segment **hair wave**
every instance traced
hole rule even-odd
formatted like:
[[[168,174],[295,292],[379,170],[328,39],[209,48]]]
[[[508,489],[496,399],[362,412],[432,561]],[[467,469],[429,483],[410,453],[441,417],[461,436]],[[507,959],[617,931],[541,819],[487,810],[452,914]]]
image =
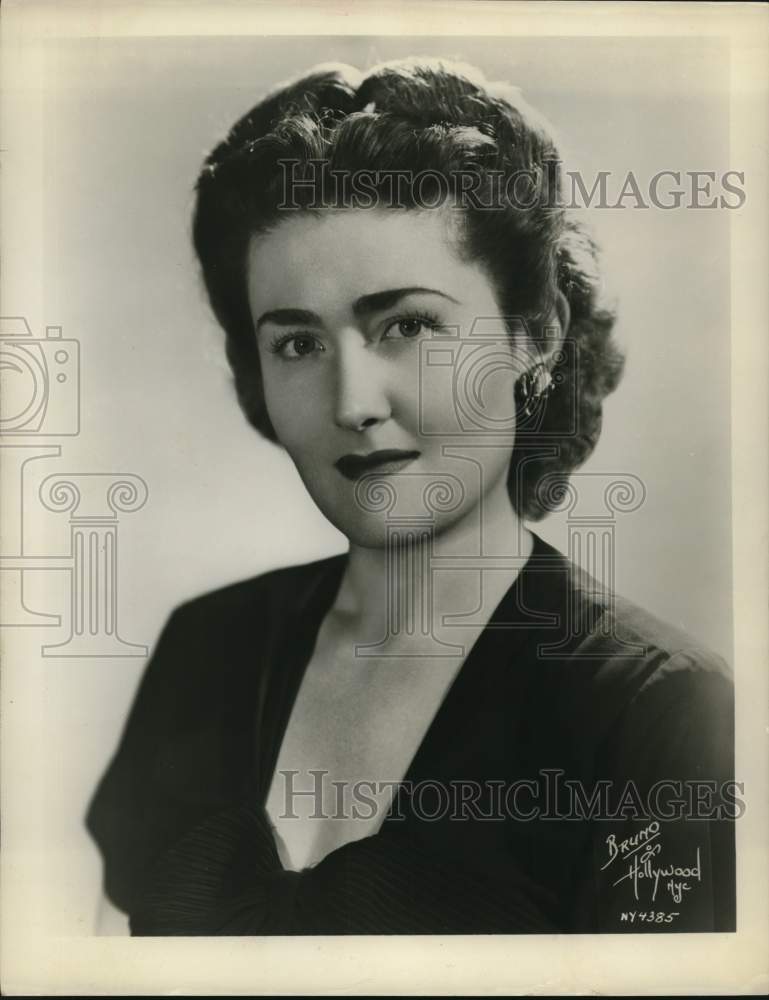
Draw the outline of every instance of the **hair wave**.
[[[364,75],[349,65],[324,65],[274,90],[241,118],[207,158],[197,182],[192,237],[212,309],[226,335],[226,349],[240,403],[250,423],[269,440],[278,441],[265,406],[255,334],[247,298],[246,265],[250,238],[279,224],[285,203],[285,161],[291,161],[301,209],[318,203],[340,206],[338,185],[328,194],[332,179],[368,169],[380,177],[392,171],[431,172],[454,186],[459,175],[474,175],[476,198],[482,202],[501,178],[517,176],[535,197],[546,181],[551,197],[504,202],[492,211],[463,198],[461,251],[486,266],[504,316],[523,316],[534,342],[545,347],[546,323],[558,291],[567,299],[571,315],[568,337],[571,347],[552,368],[557,387],[548,399],[535,432],[520,434],[512,455],[508,484],[513,504],[520,516],[538,521],[557,503],[557,494],[537,490],[543,476],[568,475],[588,458],[600,437],[603,400],[620,381],[625,359],[611,336],[616,314],[602,297],[598,248],[581,219],[559,203],[560,160],[551,129],[513,86],[487,81],[473,66],[440,60],[416,59],[384,63]],[[408,207],[420,207],[407,187]]]

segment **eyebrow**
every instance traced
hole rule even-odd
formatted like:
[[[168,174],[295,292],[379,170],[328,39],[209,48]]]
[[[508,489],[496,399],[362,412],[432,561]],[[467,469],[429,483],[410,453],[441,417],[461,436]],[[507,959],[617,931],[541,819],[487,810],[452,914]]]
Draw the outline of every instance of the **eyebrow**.
[[[438,295],[458,305],[458,300],[445,292],[420,286],[412,286],[371,293],[360,297],[353,303],[353,312],[356,317],[363,317],[392,307],[405,297],[416,294]],[[288,326],[301,324],[322,326],[323,322],[318,314],[309,310],[292,308],[284,308],[264,312],[256,322],[256,332],[267,322],[282,326]]]

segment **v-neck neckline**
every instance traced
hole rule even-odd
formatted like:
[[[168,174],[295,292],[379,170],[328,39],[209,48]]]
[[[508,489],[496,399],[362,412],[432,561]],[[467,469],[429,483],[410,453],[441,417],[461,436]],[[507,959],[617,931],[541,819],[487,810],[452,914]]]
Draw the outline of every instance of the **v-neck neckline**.
[[[293,709],[316,645],[321,626],[339,591],[349,556],[347,552],[322,561],[307,585],[297,594],[290,615],[277,627],[280,633],[267,669],[267,683],[260,698],[259,715],[269,725],[260,725],[256,734],[257,768],[257,793],[262,807],[266,804]],[[441,743],[441,734],[454,716],[456,708],[470,691],[485,653],[498,642],[498,629],[511,629],[506,648],[510,650],[528,638],[526,625],[542,625],[542,617],[526,607],[528,603],[519,597],[525,585],[529,591],[531,579],[556,552],[532,531],[533,546],[528,558],[498,602],[487,622],[471,646],[444,694],[414,753],[400,784],[416,783]],[[397,791],[382,824],[386,823],[396,809],[398,796]]]

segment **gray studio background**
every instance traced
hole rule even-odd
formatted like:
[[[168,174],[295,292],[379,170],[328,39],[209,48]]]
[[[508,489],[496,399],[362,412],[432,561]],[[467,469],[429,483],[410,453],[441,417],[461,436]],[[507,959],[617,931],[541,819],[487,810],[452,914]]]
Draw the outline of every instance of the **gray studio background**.
[[[263,570],[340,551],[346,544],[313,507],[287,457],[250,430],[236,405],[216,328],[199,285],[188,237],[193,183],[204,154],[264,88],[317,62],[334,60],[363,65],[407,54],[458,56],[482,67],[489,77],[513,80],[557,127],[571,161],[590,180],[600,169],[647,179],[660,170],[730,170],[726,62],[717,40],[328,38],[146,39],[60,42],[50,51],[44,84],[43,295],[41,303],[4,302],[4,314],[27,315],[36,330],[53,323],[81,343],[82,431],[39,476],[55,471],[131,472],[144,478],[150,491],[145,508],[120,520],[119,627],[123,639],[152,646],[171,607],[188,597]],[[628,350],[627,373],[619,390],[606,404],[603,438],[585,471],[633,473],[647,485],[647,500],[638,512],[617,517],[617,587],[622,593],[686,629],[731,660],[729,211],[591,211],[607,257],[607,280],[620,301],[619,337]],[[99,887],[100,862],[81,825],[86,802],[115,745],[144,659],[53,659],[43,662],[46,694],[35,739],[46,749],[45,858],[60,931],[89,933]],[[65,575],[40,573],[27,594],[31,606],[67,614]],[[67,518],[29,510],[40,553],[67,551]],[[568,543],[565,517],[555,515],[534,529],[563,550]]]

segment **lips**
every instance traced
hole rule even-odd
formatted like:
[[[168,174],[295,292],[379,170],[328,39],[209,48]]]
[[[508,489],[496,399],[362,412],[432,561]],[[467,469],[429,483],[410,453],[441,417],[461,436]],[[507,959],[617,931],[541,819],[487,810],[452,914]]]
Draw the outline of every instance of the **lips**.
[[[339,459],[335,464],[340,473],[350,480],[356,480],[366,473],[376,472],[383,474],[388,474],[400,471],[420,456],[420,452],[416,451],[390,450],[382,450],[363,455],[348,454]]]

